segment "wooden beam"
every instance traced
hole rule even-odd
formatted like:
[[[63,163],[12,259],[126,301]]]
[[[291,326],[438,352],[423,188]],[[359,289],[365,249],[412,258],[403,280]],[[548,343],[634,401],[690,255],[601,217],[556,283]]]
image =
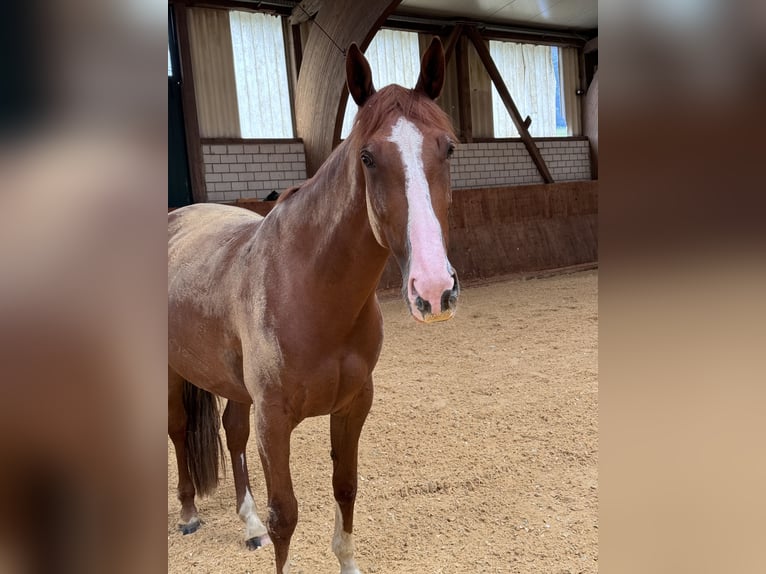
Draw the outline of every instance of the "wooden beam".
[[[525,123],[508,90],[494,62],[488,49],[476,28],[472,26],[465,26],[465,32],[471,40],[482,62],[494,84],[519,133],[522,140],[545,183],[553,183],[553,179],[541,154],[530,134]]]
[[[196,96],[194,85],[187,12],[187,6],[183,4],[174,4],[175,28],[178,42],[181,73],[181,91],[183,112],[190,180],[193,202],[200,203],[207,201],[207,195],[204,176],[204,168],[197,111]]]
[[[455,46],[459,38],[461,37],[463,29],[463,23],[457,23],[453,29],[447,41],[446,45],[444,49],[445,57],[445,64],[448,64],[455,48]]]
[[[303,59],[296,92],[296,114],[297,136],[303,140],[305,146],[307,175],[311,177],[331,153],[334,145],[338,143],[342,124],[344,105],[347,97],[345,65],[345,51],[353,41],[362,49],[366,48],[381,25],[402,0],[335,0],[331,2],[324,2],[313,23],[303,51]]]
[[[290,25],[290,31],[292,43],[292,48],[295,64],[295,72],[296,78],[300,73],[300,69],[302,64],[303,54],[302,38],[301,37],[300,25]]]
[[[203,8],[226,9],[234,9],[249,12],[260,12],[265,11],[270,13],[288,17],[291,12],[291,7],[284,3],[276,3],[262,2],[258,0],[169,0],[169,4],[174,5],[185,5],[188,7]]]
[[[469,143],[473,142],[472,127],[472,114],[469,71],[468,56],[468,40],[461,34],[457,42],[456,60],[458,95],[458,102],[460,126],[460,136],[464,142]]]
[[[292,25],[296,25],[309,20],[320,10],[323,0],[302,0],[299,4],[294,7],[289,18],[289,23]]]

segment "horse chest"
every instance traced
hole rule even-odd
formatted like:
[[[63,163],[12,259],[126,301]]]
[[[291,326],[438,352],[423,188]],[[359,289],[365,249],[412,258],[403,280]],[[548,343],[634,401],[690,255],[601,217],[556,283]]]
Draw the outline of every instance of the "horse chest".
[[[292,395],[293,411],[301,413],[301,418],[324,415],[342,410],[364,389],[371,384],[371,372],[374,367],[376,357],[369,357],[356,353],[338,353],[310,363],[302,363],[302,368],[288,373],[287,377],[290,381],[283,381],[283,385],[300,391]]]

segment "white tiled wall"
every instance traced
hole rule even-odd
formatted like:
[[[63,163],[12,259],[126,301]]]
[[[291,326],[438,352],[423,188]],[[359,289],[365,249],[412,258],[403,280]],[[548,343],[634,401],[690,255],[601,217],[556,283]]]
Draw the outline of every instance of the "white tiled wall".
[[[544,183],[523,143],[519,141],[501,141],[488,143],[460,143],[451,162],[451,179],[453,189]],[[590,179],[590,162],[588,140],[561,139],[536,142],[555,182]]]
[[[273,191],[280,192],[288,187],[302,183],[306,179],[305,154],[302,142],[275,143],[203,145],[203,153],[208,202],[230,202],[242,198],[264,198]],[[543,183],[541,178],[522,141],[500,141],[485,143],[463,143],[459,145],[451,162],[451,180],[454,189]],[[590,163],[588,140],[559,139],[536,142],[555,182],[590,179]]]
[[[305,154],[303,143],[297,142],[275,143],[203,145],[203,156],[208,202],[229,202],[244,198],[254,198],[263,199],[273,191],[280,192],[288,187],[299,184],[306,179]]]

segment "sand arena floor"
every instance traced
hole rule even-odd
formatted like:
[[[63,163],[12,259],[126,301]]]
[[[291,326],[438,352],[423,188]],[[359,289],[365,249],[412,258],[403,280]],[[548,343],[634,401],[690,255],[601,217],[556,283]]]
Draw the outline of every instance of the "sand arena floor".
[[[364,574],[509,573],[571,574],[598,572],[598,503],[597,270],[526,280],[515,278],[464,287],[457,317],[448,323],[427,326],[414,323],[399,298],[386,296],[381,304],[385,322],[385,343],[375,374],[375,400],[360,441],[359,486],[355,521],[356,559]],[[213,497],[197,501],[203,526],[193,535],[183,536],[176,529],[179,506],[175,494],[177,476],[172,445],[168,441],[168,573],[273,573],[273,546],[251,552],[243,547],[243,526],[235,512],[233,480],[229,471]],[[328,417],[304,420],[292,436],[292,470],[300,518],[291,546],[292,574],[337,574],[339,567],[330,547],[334,523]],[[264,518],[265,492],[255,441],[251,440],[247,450],[256,502]]]

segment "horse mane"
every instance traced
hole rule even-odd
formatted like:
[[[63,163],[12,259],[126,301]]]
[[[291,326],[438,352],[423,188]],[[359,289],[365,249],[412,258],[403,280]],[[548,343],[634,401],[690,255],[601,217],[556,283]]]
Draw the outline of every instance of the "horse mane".
[[[302,195],[304,191],[314,188],[318,185],[322,186],[330,174],[337,173],[342,169],[346,162],[346,139],[341,144],[334,149],[331,154],[323,163],[312,177],[306,180],[299,185],[288,188],[282,192],[276,202],[278,204],[288,201],[293,197],[297,195]]]
[[[297,186],[293,186],[288,188],[282,192],[276,200],[276,204],[281,203],[287,199],[302,187],[299,185]]]

